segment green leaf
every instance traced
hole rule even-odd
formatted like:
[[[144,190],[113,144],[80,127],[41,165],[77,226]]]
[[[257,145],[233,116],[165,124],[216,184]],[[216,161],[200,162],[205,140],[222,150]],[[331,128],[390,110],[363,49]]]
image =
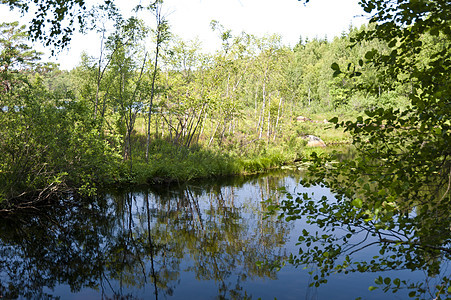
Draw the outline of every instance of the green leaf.
[[[438,36],[439,34],[439,29],[437,27],[433,27],[430,31],[430,34],[434,36]]]
[[[340,71],[340,69],[339,65],[335,62],[333,64],[332,62],[331,68],[336,71]]]
[[[420,41],[416,41],[413,46],[414,47],[420,47],[424,44]]]
[[[370,60],[374,57],[375,53],[375,52],[374,50],[370,50],[372,51],[368,51],[365,55],[365,58],[369,60]]]
[[[379,190],[377,194],[380,196],[385,196],[386,194],[386,190],[384,189],[380,189],[382,190]]]
[[[354,199],[351,203],[354,207],[361,208],[362,208],[363,204],[362,200],[359,198],[355,198],[357,199]]]
[[[338,121],[338,117],[334,117],[328,121],[331,123],[332,123],[336,124]]]
[[[394,39],[390,41],[388,45],[391,49],[392,48],[396,45],[397,41]]]
[[[372,286],[371,285],[368,289],[369,291],[373,291],[377,289],[378,289],[378,287]]]
[[[336,77],[342,73],[340,70],[336,70],[333,74],[334,79]]]

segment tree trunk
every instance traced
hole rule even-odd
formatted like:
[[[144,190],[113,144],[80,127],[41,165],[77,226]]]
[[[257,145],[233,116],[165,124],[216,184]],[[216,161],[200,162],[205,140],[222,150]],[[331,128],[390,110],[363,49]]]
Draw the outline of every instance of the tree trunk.
[[[150,132],[150,129],[153,101],[155,94],[155,84],[158,67],[158,62],[160,47],[162,42],[162,25],[164,21],[163,17],[161,15],[161,6],[157,5],[155,14],[157,22],[157,37],[155,57],[154,67],[152,79],[151,90],[151,96],[149,105],[148,116],[148,121],[146,147],[146,153],[145,155],[146,161],[147,164],[149,160]]]
[[[283,104],[283,97],[281,97],[279,103],[277,117],[276,124],[275,124],[273,140],[275,141],[277,133],[277,128],[278,126],[281,113],[281,108]]]
[[[268,142],[269,142],[271,131],[270,133],[271,125],[271,95],[269,95],[268,100],[268,110],[267,127],[267,138]]]
[[[264,125],[264,111],[266,107],[266,79],[268,68],[265,71],[263,82],[262,92],[263,102],[261,111],[259,119],[259,138],[257,139],[261,139]]]

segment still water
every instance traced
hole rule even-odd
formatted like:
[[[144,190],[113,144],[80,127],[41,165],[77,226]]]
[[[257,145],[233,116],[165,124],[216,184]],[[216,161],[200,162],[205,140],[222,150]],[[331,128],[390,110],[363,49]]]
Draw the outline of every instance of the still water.
[[[288,222],[265,214],[266,199],[278,204],[285,196],[279,189],[284,186],[289,192],[311,192],[317,197],[333,197],[328,189],[317,187],[306,189],[299,184],[301,173],[292,171],[280,171],[262,176],[236,177],[225,180],[156,187],[144,190],[114,192],[94,200],[66,199],[37,211],[26,212],[20,215],[2,216],[0,223],[0,298],[43,299],[273,299],[378,299],[404,299],[409,297],[404,291],[394,294],[367,290],[380,274],[366,273],[335,274],[329,277],[327,284],[310,287],[315,271],[307,266],[295,267],[286,262],[289,255],[298,252],[298,238],[304,228],[312,229],[301,220]],[[382,275],[420,281],[426,276],[420,271],[387,271]],[[370,259],[379,249],[370,247],[356,254]]]

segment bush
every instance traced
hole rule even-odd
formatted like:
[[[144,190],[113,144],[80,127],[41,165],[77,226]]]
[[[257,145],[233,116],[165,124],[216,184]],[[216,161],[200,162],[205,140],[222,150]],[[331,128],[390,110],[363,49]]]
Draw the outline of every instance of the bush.
[[[93,192],[97,186],[112,182],[117,160],[116,153],[107,142],[101,139],[96,124],[90,117],[89,111],[82,103],[57,101],[37,82],[27,87],[18,88],[16,92],[3,95],[3,104],[7,109],[0,114],[0,150],[3,154],[0,158],[0,199],[9,200],[22,196],[33,195],[38,198],[47,197],[51,194],[72,190],[77,190],[88,194]]]

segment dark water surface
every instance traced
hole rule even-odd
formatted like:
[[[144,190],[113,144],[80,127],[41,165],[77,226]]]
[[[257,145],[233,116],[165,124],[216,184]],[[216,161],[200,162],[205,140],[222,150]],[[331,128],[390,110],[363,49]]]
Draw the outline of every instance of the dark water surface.
[[[87,202],[73,199],[46,207],[40,212],[35,211],[2,217],[0,223],[0,298],[59,299],[296,299],[354,299],[360,296],[364,299],[407,299],[406,292],[388,293],[378,290],[369,292],[368,288],[380,274],[369,273],[337,274],[328,278],[328,283],[317,287],[309,287],[315,272],[308,274],[311,269],[295,268],[286,262],[289,255],[298,252],[297,239],[304,228],[312,229],[301,220],[286,222],[274,216],[264,218],[265,200],[270,199],[277,204],[284,196],[278,189],[285,186],[289,192],[313,192],[315,197],[332,196],[327,189],[317,187],[306,189],[299,185],[301,174],[291,171],[281,171],[261,176],[232,178],[228,180],[166,186],[138,191],[118,192]],[[424,272],[390,271],[383,274],[410,280],[425,280]],[[356,255],[371,258],[378,250],[376,246],[365,249]]]

